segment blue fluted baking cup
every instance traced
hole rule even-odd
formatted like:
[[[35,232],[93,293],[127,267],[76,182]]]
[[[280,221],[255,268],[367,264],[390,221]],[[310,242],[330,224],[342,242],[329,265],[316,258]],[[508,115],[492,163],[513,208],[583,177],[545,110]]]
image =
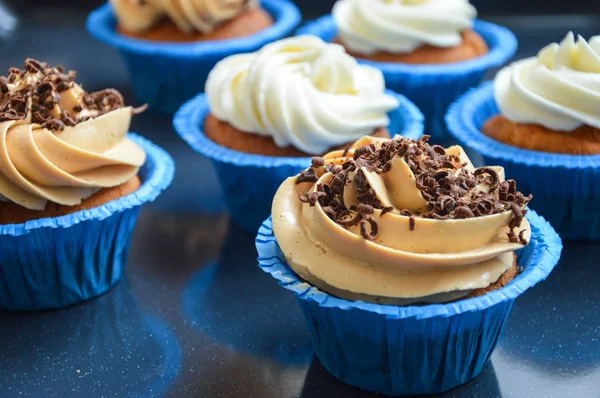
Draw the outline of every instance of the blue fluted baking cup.
[[[450,303],[420,306],[392,306],[345,300],[330,295],[300,280],[287,264],[274,236],[270,217],[263,224],[256,239],[259,267],[277,279],[281,286],[295,293],[309,327],[316,355],[327,370],[343,382],[366,390],[395,396],[438,393],[450,390],[475,378],[490,358],[500,338],[515,299],[524,292],[546,278],[558,262],[563,243],[548,222],[531,210],[527,215],[532,229],[531,243],[519,252],[517,262],[524,271],[505,287],[482,296]]]
[[[490,52],[482,56],[467,61],[449,64],[423,65],[378,62],[358,59],[362,63],[376,67],[383,72],[387,88],[404,95],[416,104],[425,116],[425,133],[430,134],[437,140],[447,138],[449,133],[443,120],[448,107],[453,101],[470,88],[474,87],[480,83],[488,70],[502,65],[515,54],[517,47],[517,39],[511,31],[504,27],[480,20],[475,20],[473,29],[486,41]],[[327,41],[333,41],[337,35],[337,29],[332,16],[328,15],[308,23],[298,29],[297,34],[310,34],[318,36]]]
[[[527,194],[531,193],[534,197],[530,206],[547,219],[564,239],[600,240],[600,211],[594,210],[600,208],[600,155],[573,155],[549,153],[529,150],[508,145],[497,141],[482,133],[481,129],[486,120],[500,113],[494,98],[493,83],[488,82],[470,91],[451,106],[446,118],[449,130],[460,142],[478,152],[482,155],[486,164],[504,166],[507,177],[516,179],[520,191]]]
[[[291,1],[283,0],[262,0],[261,5],[273,17],[274,25],[251,36],[203,42],[183,43],[158,42],[131,38],[116,32],[116,20],[110,4],[103,5],[89,15],[86,26],[89,33],[95,38],[119,50],[129,71],[136,97],[142,103],[147,103],[152,108],[170,115],[174,114],[183,103],[203,91],[208,74],[219,61],[233,54],[253,52],[270,42],[283,38],[291,34],[301,20],[301,13]]]
[[[142,181],[141,187],[133,193],[98,207],[59,217],[34,220],[19,224],[0,225],[0,308],[11,310],[35,310],[65,307],[97,296],[110,289],[121,277],[126,261],[130,239],[140,206],[155,199],[171,182],[174,174],[174,162],[166,152],[140,136],[129,134],[130,138],[145,150],[147,159],[139,174]]]
[[[209,105],[203,93],[185,104],[176,114],[174,120],[174,127],[178,134],[197,152],[211,159],[220,182],[226,205],[234,222],[253,234],[257,231],[264,219],[270,214],[272,200],[281,183],[287,178],[310,166],[311,158],[277,157],[243,153],[222,146],[207,138],[203,131],[204,120],[209,113]],[[396,97],[400,103],[400,107],[387,114],[390,118],[389,130],[391,134],[398,134],[415,139],[423,134],[423,117],[418,108],[403,96],[389,91],[389,95]]]

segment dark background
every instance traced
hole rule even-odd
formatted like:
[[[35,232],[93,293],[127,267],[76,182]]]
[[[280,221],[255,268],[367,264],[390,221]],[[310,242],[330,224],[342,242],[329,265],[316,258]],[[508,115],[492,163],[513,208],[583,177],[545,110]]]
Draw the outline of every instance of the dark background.
[[[600,2],[597,0],[572,0],[568,1],[562,0],[471,0],[471,2],[478,10],[481,16],[492,15],[539,14],[600,14]],[[19,10],[19,13],[28,12],[31,6],[51,6],[55,5],[79,7],[89,7],[90,9],[103,3],[103,0],[10,0],[4,2],[12,8]],[[305,18],[313,18],[329,12],[335,0],[295,0],[295,2],[301,9]]]

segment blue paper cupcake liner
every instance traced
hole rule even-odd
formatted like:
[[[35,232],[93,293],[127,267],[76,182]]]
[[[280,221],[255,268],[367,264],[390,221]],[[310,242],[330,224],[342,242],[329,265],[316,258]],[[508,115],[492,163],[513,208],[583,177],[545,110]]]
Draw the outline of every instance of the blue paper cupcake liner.
[[[415,65],[395,63],[385,63],[358,59],[362,63],[376,67],[383,72],[387,88],[404,95],[416,104],[425,115],[425,133],[431,134],[435,140],[446,139],[449,135],[443,119],[449,105],[464,92],[480,83],[488,70],[502,65],[515,54],[517,47],[517,40],[513,33],[506,28],[487,22],[476,20],[473,28],[487,43],[489,50],[487,54],[471,60],[450,64],[428,65]],[[315,21],[310,22],[298,29],[297,34],[307,34],[316,35],[326,41],[333,41],[337,35],[337,29],[332,15],[327,15]]]
[[[503,288],[480,297],[444,304],[420,306],[391,306],[344,300],[330,295],[300,280],[287,264],[272,231],[271,218],[264,222],[256,239],[259,267],[278,280],[281,286],[295,293],[308,325],[317,357],[328,371],[343,382],[366,390],[394,396],[441,393],[465,383],[476,377],[490,358],[499,340],[515,299],[524,292],[546,278],[558,262],[562,248],[561,240],[551,226],[532,210],[527,216],[532,228],[531,243],[518,253],[518,264],[524,271]]]
[[[87,30],[94,38],[119,50],[129,71],[136,97],[142,103],[147,103],[151,108],[170,115],[174,114],[182,104],[204,90],[204,86],[209,73],[219,61],[233,54],[253,52],[270,42],[283,38],[291,34],[301,20],[301,13],[291,1],[281,0],[262,0],[261,6],[273,17],[274,25],[249,37],[235,38],[215,41],[184,43],[155,42],[127,37],[116,32],[117,23],[110,4],[105,4],[91,13],[87,20]]]
[[[221,146],[206,137],[203,131],[204,120],[209,113],[209,106],[205,94],[201,94],[186,104],[175,115],[174,126],[179,135],[197,152],[211,159],[220,182],[226,204],[234,222],[249,232],[255,234],[262,222],[270,213],[272,200],[278,188],[285,179],[300,172],[311,164],[310,158],[277,157],[243,153]],[[423,131],[423,117],[417,107],[404,97],[392,92],[387,93],[397,98],[400,103],[400,107],[388,114],[390,121],[389,131],[392,135],[398,134],[415,139],[421,136]]]
[[[11,310],[36,310],[65,307],[97,296],[110,289],[121,278],[126,262],[130,239],[140,206],[155,199],[171,182],[174,174],[174,162],[165,151],[139,136],[130,133],[130,138],[144,149],[147,154],[147,159],[139,174],[142,181],[141,187],[133,193],[95,208],[59,217],[34,220],[21,224],[0,225],[0,308]]]
[[[600,240],[600,212],[595,210],[600,207],[600,160],[600,155],[572,155],[538,152],[515,147],[498,142],[482,133],[481,129],[486,120],[499,113],[494,96],[493,82],[488,82],[466,94],[454,104],[450,108],[446,118],[449,130],[460,142],[478,152],[482,155],[486,164],[504,166],[507,177],[516,179],[521,192],[534,194],[530,206],[547,219],[564,239],[593,240]]]

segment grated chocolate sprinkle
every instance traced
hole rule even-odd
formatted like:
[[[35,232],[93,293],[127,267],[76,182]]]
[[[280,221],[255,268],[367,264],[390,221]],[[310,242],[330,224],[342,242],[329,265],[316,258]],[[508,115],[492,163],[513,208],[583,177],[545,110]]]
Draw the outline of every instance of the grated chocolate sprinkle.
[[[312,157],[311,162],[313,168],[323,167],[325,164],[325,160],[321,157]]]
[[[328,217],[346,229],[359,224],[364,239],[374,239],[378,232],[375,218],[372,214],[377,210],[381,210],[380,217],[394,210],[392,207],[384,207],[375,192],[369,184],[363,170],[384,174],[391,170],[391,161],[397,157],[401,157],[409,167],[416,179],[416,185],[428,205],[428,209],[419,214],[413,214],[407,209],[398,209],[400,214],[409,218],[410,231],[415,230],[415,216],[441,220],[466,219],[497,214],[510,210],[514,213],[509,225],[508,237],[510,241],[524,243],[523,234],[515,234],[515,229],[519,227],[526,212],[522,208],[528,204],[532,196],[525,196],[516,190],[516,183],[513,179],[501,182],[498,173],[491,167],[481,167],[471,172],[465,168],[466,163],[460,163],[459,156],[447,154],[445,149],[438,145],[428,145],[429,136],[423,136],[416,141],[400,137],[384,142],[378,150],[374,145],[363,146],[356,149],[351,159],[347,159],[341,166],[331,164],[325,165],[325,171],[332,174],[332,180],[321,190],[327,194],[317,199],[327,210]],[[344,202],[344,189],[349,182],[348,173],[357,171],[353,178],[358,205],[347,208]],[[297,179],[297,183],[318,180],[315,168],[323,166],[321,160],[313,160],[313,166],[303,171]],[[487,191],[474,189],[481,184],[487,184]],[[310,203],[310,195],[306,194],[301,200]]]
[[[8,77],[0,77],[0,122],[10,120],[18,121],[27,120],[31,116],[31,122],[55,131],[61,131],[66,126],[72,126],[115,110],[124,107],[123,98],[119,92],[113,89],[109,89],[94,93],[87,93],[83,91],[78,103],[71,109],[60,109],[61,93],[74,87],[76,74],[74,70],[66,72],[62,67],[50,67],[47,63],[28,58],[24,63],[24,69],[10,68],[8,72]],[[85,110],[92,111],[83,116],[78,116]],[[146,108],[134,108],[134,114]],[[25,76],[30,84],[23,86]]]

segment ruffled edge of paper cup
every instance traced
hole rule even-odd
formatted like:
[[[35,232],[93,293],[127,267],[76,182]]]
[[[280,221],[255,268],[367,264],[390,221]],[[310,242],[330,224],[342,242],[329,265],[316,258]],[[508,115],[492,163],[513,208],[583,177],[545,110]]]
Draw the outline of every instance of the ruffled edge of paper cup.
[[[267,167],[289,166],[301,169],[310,163],[310,158],[278,157],[244,153],[227,148],[212,141],[203,133],[203,123],[209,112],[209,105],[205,94],[201,94],[183,105],[174,117],[173,124],[176,131],[195,151],[207,157],[221,162],[235,164],[240,166]],[[418,108],[405,97],[386,89],[386,94],[393,95],[400,103],[399,108],[391,112],[391,121],[390,126],[393,130],[394,118],[400,119],[403,123],[401,131],[390,131],[391,134],[399,134],[408,138],[417,139],[423,134],[424,117]]]
[[[451,134],[462,143],[486,157],[500,159],[516,164],[527,166],[548,167],[561,167],[569,169],[583,169],[600,167],[600,155],[573,155],[542,152],[524,149],[508,145],[495,140],[482,133],[480,123],[476,122],[475,117],[479,118],[482,122],[499,113],[494,97],[494,87],[493,82],[487,82],[470,90],[451,105],[446,116],[446,123]]]
[[[482,311],[499,303],[515,299],[524,292],[545,279],[558,263],[562,249],[562,240],[546,220],[533,211],[529,211],[526,216],[531,225],[532,231],[531,243],[520,252],[519,265],[524,267],[524,271],[503,288],[489,293],[483,296],[450,303],[419,306],[399,306],[381,305],[356,301],[349,301],[332,296],[299,279],[286,263],[273,233],[271,217],[264,222],[259,231],[255,242],[258,254],[258,264],[263,271],[272,275],[282,287],[295,293],[298,299],[313,301],[322,307],[350,310],[355,309],[384,315],[393,319],[447,317],[467,312]]]
[[[79,223],[90,220],[103,220],[117,213],[155,200],[159,194],[169,186],[173,179],[175,168],[174,161],[168,153],[148,140],[134,133],[129,133],[128,137],[142,148],[146,153],[147,157],[146,162],[139,171],[142,178],[142,184],[139,189],[130,194],[97,207],[58,217],[37,219],[18,224],[10,224],[0,225],[0,235],[18,236],[26,234],[33,229],[44,228],[68,228]]]
[[[272,26],[251,36],[203,42],[187,43],[155,42],[127,37],[116,32],[116,20],[110,4],[106,4],[93,11],[87,18],[86,27],[89,33],[96,39],[122,51],[160,56],[169,56],[183,58],[191,58],[219,56],[244,52],[249,48],[255,48],[289,35],[301,21],[301,14],[297,7],[290,1],[276,0],[262,0],[262,6],[273,18],[275,22]]]

